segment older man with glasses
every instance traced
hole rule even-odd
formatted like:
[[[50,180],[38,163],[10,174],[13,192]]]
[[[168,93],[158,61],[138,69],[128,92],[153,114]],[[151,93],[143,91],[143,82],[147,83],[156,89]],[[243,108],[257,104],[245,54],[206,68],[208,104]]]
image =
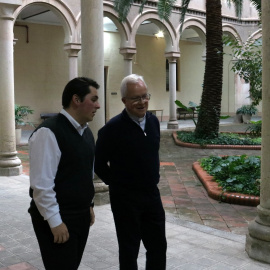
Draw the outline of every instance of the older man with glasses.
[[[119,261],[121,270],[132,270],[138,269],[137,260],[141,239],[146,250],[146,270],[162,270],[166,269],[166,253],[167,245],[165,233],[165,215],[157,185],[160,177],[159,172],[159,160],[160,128],[158,118],[147,111],[150,98],[146,84],[142,76],[133,74],[124,78],[121,84],[121,91],[122,101],[125,105],[125,109],[121,113],[110,120],[103,128],[99,130],[96,146],[95,169],[96,174],[109,186],[111,206],[115,223],[119,247]]]

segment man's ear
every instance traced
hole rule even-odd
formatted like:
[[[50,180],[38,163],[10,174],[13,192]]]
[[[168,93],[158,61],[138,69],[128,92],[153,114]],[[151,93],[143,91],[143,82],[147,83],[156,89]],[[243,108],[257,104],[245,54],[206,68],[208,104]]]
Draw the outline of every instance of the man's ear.
[[[78,105],[81,101],[78,95],[73,95],[72,98],[72,102],[73,100],[74,104]]]
[[[122,101],[125,105],[126,104],[126,100],[123,96]]]

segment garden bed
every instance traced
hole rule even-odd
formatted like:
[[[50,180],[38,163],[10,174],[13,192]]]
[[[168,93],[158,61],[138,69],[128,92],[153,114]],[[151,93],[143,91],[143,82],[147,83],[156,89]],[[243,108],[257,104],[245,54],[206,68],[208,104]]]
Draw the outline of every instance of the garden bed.
[[[233,149],[252,150],[259,150],[261,149],[261,145],[248,145],[244,144],[240,145],[228,144],[206,144],[202,145],[197,143],[184,142],[179,139],[177,133],[177,131],[174,131],[172,135],[176,145],[183,146],[181,147],[197,148],[216,149]],[[245,132],[240,132],[236,134],[245,134]],[[222,132],[225,133],[227,132]]]
[[[194,162],[192,167],[194,171],[205,188],[208,194],[211,198],[219,201],[233,204],[237,204],[249,206],[255,206],[259,205],[260,201],[260,200],[259,196],[256,196],[238,193],[232,192],[223,192],[222,189],[214,179],[214,177],[210,175],[201,167],[199,162]]]

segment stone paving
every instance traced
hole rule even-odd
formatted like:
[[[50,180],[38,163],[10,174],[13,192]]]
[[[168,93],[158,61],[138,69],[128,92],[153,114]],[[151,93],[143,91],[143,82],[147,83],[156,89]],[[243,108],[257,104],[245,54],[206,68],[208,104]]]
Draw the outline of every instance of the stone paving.
[[[211,269],[226,270],[230,269],[263,270],[270,269],[270,265],[255,261],[249,258],[245,251],[245,237],[242,235],[238,235],[180,219],[169,213],[166,213],[166,231],[168,243],[167,258],[167,270],[190,270]],[[40,255],[38,246],[27,210],[30,200],[28,196],[29,178],[25,175],[13,177],[0,177],[0,270],[40,270],[44,269]],[[109,203],[95,207],[96,218],[96,222],[91,229],[82,261],[79,270],[91,270],[106,269],[115,270],[119,269],[118,260],[118,252],[116,234],[111,211]],[[141,246],[138,260],[139,270],[145,269],[145,248]]]
[[[212,269],[250,269],[255,270],[270,269],[270,265],[255,261],[249,258],[245,251],[245,235],[248,222],[256,216],[256,207],[250,207],[220,203],[208,197],[202,185],[191,168],[192,163],[198,159],[212,154],[217,155],[221,153],[217,150],[184,148],[175,145],[171,136],[171,131],[162,130],[162,134],[160,154],[161,164],[161,175],[160,188],[164,207],[166,211],[166,230],[168,242],[168,258],[167,269],[185,269],[189,270]],[[19,155],[24,166],[24,174],[16,177],[0,177],[0,270],[29,270],[44,269],[35,237],[27,210],[30,200],[28,196],[29,181],[28,172],[29,174],[28,148],[26,144],[18,147]],[[91,229],[83,259],[79,270],[119,269],[117,254],[117,241],[107,193],[103,193],[96,196],[96,223]],[[231,150],[222,150],[222,154],[242,154],[259,155],[261,151]],[[145,269],[145,249],[141,246],[138,261],[140,269]],[[236,131],[244,128],[244,125],[225,124],[220,129]],[[188,121],[179,121],[186,124],[181,126],[185,128],[192,126]]]

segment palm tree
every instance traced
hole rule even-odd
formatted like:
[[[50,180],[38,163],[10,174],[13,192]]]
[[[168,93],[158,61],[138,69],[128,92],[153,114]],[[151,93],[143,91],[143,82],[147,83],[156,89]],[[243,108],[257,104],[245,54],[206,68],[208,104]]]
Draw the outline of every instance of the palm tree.
[[[198,120],[195,131],[195,136],[201,138],[207,137],[209,138],[218,136],[219,131],[219,127],[221,104],[222,93],[223,71],[223,53],[222,30],[221,0],[206,0],[206,61],[202,94],[199,114],[198,115]]]
[[[198,116],[198,120],[195,132],[196,137],[203,138],[213,138],[218,136],[221,105],[223,72],[223,55],[222,26],[221,0],[206,0],[206,61],[202,96],[201,98],[200,111]],[[158,0],[158,12],[160,19],[168,21],[174,4],[175,4],[176,0]],[[121,21],[125,20],[130,10],[131,4],[135,1],[131,0],[115,0],[114,6],[119,15],[119,20]],[[243,5],[243,0],[227,0],[229,5],[234,4],[237,15],[240,19]],[[181,31],[188,7],[191,0],[182,0],[182,11],[180,20],[181,26],[180,31]],[[260,15],[261,7],[261,0],[251,0],[254,6],[256,7]],[[141,13],[147,0],[142,0],[141,3],[140,11]]]

